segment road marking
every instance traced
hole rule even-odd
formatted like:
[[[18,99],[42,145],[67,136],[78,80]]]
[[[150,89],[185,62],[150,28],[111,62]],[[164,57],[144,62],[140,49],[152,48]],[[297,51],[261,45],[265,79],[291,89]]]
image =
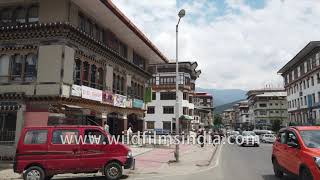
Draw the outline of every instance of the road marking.
[[[224,144],[223,142],[219,147],[217,154],[215,156],[215,161],[214,165],[211,166],[207,168],[202,169],[198,171],[189,173],[183,173],[171,175],[154,176],[142,177],[134,178],[134,180],[146,179],[155,178],[173,177],[178,176],[184,176],[188,175],[199,174],[199,173],[211,170],[219,166],[221,153],[221,150]]]

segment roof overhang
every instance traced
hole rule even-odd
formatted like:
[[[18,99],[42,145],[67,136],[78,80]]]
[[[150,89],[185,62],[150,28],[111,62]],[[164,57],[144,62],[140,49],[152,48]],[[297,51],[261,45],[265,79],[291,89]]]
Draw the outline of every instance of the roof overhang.
[[[312,51],[314,48],[319,47],[320,47],[320,41],[312,41],[310,42],[292,59],[284,66],[277,72],[280,74],[282,74],[289,70],[290,68],[296,64]]]
[[[168,60],[152,42],[131,22],[110,0],[71,0],[81,8],[84,13],[97,21],[101,25],[113,32],[117,37],[121,41],[125,43],[141,56],[145,58],[151,62],[149,63],[161,63],[168,62]]]

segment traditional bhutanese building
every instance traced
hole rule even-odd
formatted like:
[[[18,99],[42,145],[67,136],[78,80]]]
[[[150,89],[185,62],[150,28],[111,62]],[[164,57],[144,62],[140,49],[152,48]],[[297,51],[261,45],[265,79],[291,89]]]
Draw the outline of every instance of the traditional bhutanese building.
[[[147,71],[149,64],[162,63],[168,62],[166,58],[148,38],[109,0],[1,0],[0,5],[0,141],[11,142],[16,142],[23,127],[34,126],[42,126],[64,124],[94,124],[103,125],[104,121],[110,125],[110,134],[120,134],[131,125],[134,131],[144,130],[144,116],[145,108],[144,101],[146,82],[152,75]]]

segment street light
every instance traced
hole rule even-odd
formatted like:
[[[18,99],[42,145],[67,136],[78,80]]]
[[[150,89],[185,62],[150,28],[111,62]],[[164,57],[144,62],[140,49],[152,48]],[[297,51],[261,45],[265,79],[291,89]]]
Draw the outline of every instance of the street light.
[[[176,135],[180,136],[178,135],[180,134],[179,129],[179,107],[178,94],[179,88],[178,90],[179,83],[178,85],[179,73],[178,75],[179,71],[178,66],[179,66],[178,61],[178,28],[180,21],[181,18],[185,16],[185,10],[183,9],[181,9],[178,14],[179,17],[178,22],[176,26],[176,106],[175,111],[176,129]],[[175,151],[175,155],[176,161],[177,163],[179,160],[179,143],[176,143]]]

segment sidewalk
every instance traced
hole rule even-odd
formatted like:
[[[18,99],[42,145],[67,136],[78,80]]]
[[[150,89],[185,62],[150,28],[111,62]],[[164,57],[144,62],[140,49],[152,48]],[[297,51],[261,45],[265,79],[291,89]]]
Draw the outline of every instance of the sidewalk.
[[[140,156],[136,157],[136,166],[135,170],[130,170],[126,171],[130,178],[146,178],[159,175],[163,176],[177,174],[183,174],[187,172],[196,172],[203,168],[203,166],[208,166],[216,147],[212,146],[213,145],[208,145],[202,148],[198,145],[180,145],[180,163],[169,163],[170,160],[174,160],[174,149],[156,149],[150,152],[148,152]]]

